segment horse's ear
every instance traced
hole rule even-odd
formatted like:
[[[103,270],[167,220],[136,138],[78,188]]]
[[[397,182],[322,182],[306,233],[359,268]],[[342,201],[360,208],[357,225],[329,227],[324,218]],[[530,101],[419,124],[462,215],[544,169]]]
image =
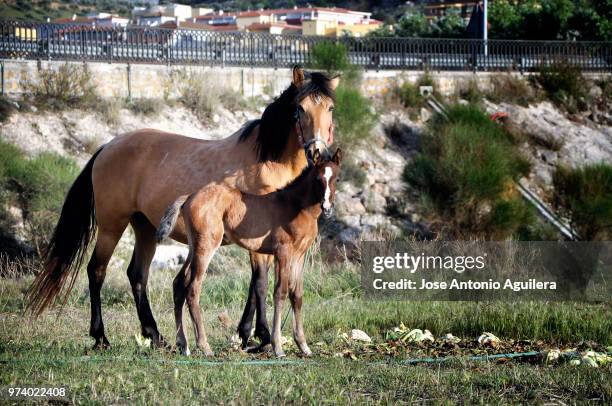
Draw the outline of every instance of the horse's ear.
[[[337,75],[331,79],[330,80],[330,87],[334,90],[336,90],[337,86],[338,86],[340,81],[341,75]]]
[[[302,69],[299,65],[295,65],[293,68],[293,78],[292,83],[297,87],[299,87],[302,83],[303,82],[305,77],[303,67]]]
[[[332,158],[332,160],[336,165],[340,165],[340,164],[342,160],[342,151],[339,147],[334,154]]]

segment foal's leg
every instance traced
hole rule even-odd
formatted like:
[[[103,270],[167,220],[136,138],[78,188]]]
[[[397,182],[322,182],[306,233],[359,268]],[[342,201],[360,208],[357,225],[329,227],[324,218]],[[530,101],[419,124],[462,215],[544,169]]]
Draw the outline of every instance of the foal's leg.
[[[87,269],[89,284],[91,311],[90,334],[95,340],[94,349],[102,349],[111,346],[105,335],[102,316],[100,292],[104,281],[108,263],[125,227],[126,226],[109,229],[100,227],[94,252],[88,264]]]
[[[203,351],[206,356],[214,356],[207,339],[201,315],[201,309],[199,304],[201,289],[201,285],[209,264],[215,252],[219,247],[222,241],[223,231],[215,241],[208,239],[208,241],[196,241],[191,266],[191,280],[187,289],[187,293],[186,297],[191,317],[195,327],[196,343],[198,348]]]
[[[156,346],[162,346],[166,345],[164,340],[159,332],[149,304],[147,293],[147,288],[149,269],[152,260],[156,249],[155,228],[142,213],[137,213],[132,216],[130,222],[134,230],[136,243],[132,259],[128,268],[127,273],[131,285],[143,336],[151,339]]]
[[[255,334],[261,341],[261,345],[258,349],[267,345],[271,342],[266,313],[266,300],[268,284],[268,270],[272,256],[259,254],[250,251],[250,259],[252,271],[248,297],[243,314],[238,327],[238,331],[239,335],[242,340],[242,349],[246,348],[248,344],[248,340],[250,336],[253,318],[257,310],[257,316]]]
[[[303,292],[303,256],[294,266],[296,267],[295,272],[291,272],[295,275],[295,281],[292,281],[289,296],[292,305],[293,313],[293,335],[296,343],[305,356],[310,356],[312,353],[307,344],[305,338],[303,327],[301,311]]]
[[[289,272],[287,260],[284,255],[278,255],[275,266],[275,278],[274,301],[273,331],[272,340],[272,344],[276,357],[284,357],[285,354],[282,348],[281,336],[281,327],[282,311],[284,302],[287,297],[289,284],[288,272]]]
[[[176,327],[177,331],[176,338],[177,347],[182,354],[189,356],[190,352],[188,346],[188,342],[186,338],[184,330],[183,309],[185,302],[187,288],[191,279],[190,266],[192,259],[190,254],[179,272],[176,276],[173,282],[173,290],[174,308]]]

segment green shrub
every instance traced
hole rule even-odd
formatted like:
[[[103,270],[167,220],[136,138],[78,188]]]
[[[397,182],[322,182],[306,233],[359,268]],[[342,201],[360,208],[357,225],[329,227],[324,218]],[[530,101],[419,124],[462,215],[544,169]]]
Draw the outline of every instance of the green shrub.
[[[101,116],[105,122],[112,126],[117,126],[120,122],[121,110],[124,106],[124,101],[119,98],[110,98],[112,99],[102,100],[102,99],[97,103],[96,110]],[[92,151],[89,148],[86,149],[90,152]]]
[[[147,98],[138,98],[133,100],[127,104],[127,108],[131,111],[136,114],[141,114],[146,116],[159,114],[163,107],[164,103],[161,99]]]
[[[319,69],[329,72],[337,72],[344,71],[349,68],[350,64],[348,56],[348,52],[346,48],[342,43],[330,41],[322,41],[313,46],[312,51],[312,68]]]
[[[403,106],[407,108],[419,108],[424,106],[426,98],[421,95],[420,90],[420,86],[431,86],[434,90],[434,95],[436,91],[433,79],[427,71],[414,83],[406,81],[398,88],[395,91],[396,94]]]
[[[336,123],[337,131],[337,141],[342,145],[347,147],[367,138],[376,121],[377,116],[373,109],[372,103],[370,99],[362,95],[358,88],[341,84],[336,90],[336,107],[334,113],[334,119]]]
[[[436,210],[451,226],[450,231],[456,235],[467,233],[488,238],[505,238],[514,234],[532,220],[527,210],[517,199],[512,182],[529,172],[530,165],[519,153],[501,126],[491,121],[477,106],[458,106],[449,107],[447,119],[439,115],[434,116],[429,122],[427,132],[423,135],[423,151],[405,168],[404,178],[408,183],[424,192],[427,198],[431,200]]]
[[[65,63],[61,65],[56,69],[51,68],[43,69],[39,72],[39,80],[35,82],[26,80],[25,85],[29,92],[35,99],[35,103],[41,107],[59,110],[68,107],[72,107],[76,106],[89,108],[94,107],[98,99],[89,69],[86,65]]]
[[[17,111],[17,107],[10,101],[5,98],[0,96],[0,122],[6,122],[15,111]]]
[[[470,103],[475,104],[481,102],[483,97],[483,92],[479,88],[477,83],[475,80],[471,80],[460,88],[458,94],[460,98],[466,100]]]
[[[553,176],[553,183],[555,190],[555,206],[566,216],[570,219],[572,226],[576,228],[581,238],[587,240],[599,239],[603,240],[612,238],[612,165],[602,164],[591,165],[576,169],[571,169],[558,166]]]
[[[586,81],[579,67],[568,63],[560,62],[540,67],[538,75],[534,77],[538,84],[540,84],[550,99],[556,104],[565,107],[569,112],[573,113],[585,109],[584,99],[586,95]]]
[[[354,159],[349,156],[343,161],[341,168],[341,175],[342,181],[347,181],[351,183],[357,187],[361,187],[365,184],[366,178],[366,174],[364,170],[356,163]]]
[[[507,102],[526,106],[530,103],[536,101],[536,97],[534,89],[529,84],[527,81],[516,77],[510,74],[503,75],[498,75],[491,77],[491,88],[489,92],[487,92],[486,97],[494,103]]]
[[[181,97],[180,98],[181,102],[195,114],[198,119],[204,122],[210,119],[221,103],[221,93],[218,87],[211,83],[205,76],[196,74],[189,74],[180,80],[183,84],[180,90]]]
[[[65,196],[70,186],[78,174],[79,169],[75,162],[53,153],[42,153],[33,158],[26,157],[20,149],[6,142],[0,141],[0,189],[3,193],[2,216],[6,221],[9,217],[4,211],[8,202],[17,206],[23,211],[26,237],[28,241],[40,254],[44,249],[52,232],[62,207]],[[1,226],[5,228],[12,226],[5,221]]]

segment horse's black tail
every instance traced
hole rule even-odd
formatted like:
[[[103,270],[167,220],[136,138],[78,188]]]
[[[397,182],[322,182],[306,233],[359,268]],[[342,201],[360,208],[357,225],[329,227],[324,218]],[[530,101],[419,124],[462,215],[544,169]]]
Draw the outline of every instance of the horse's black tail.
[[[74,285],[88,247],[95,235],[96,227],[92,178],[92,168],[95,160],[102,149],[101,147],[88,162],[71,187],[64,202],[59,220],[57,224],[44,256],[44,266],[42,272],[38,274],[27,293],[28,308],[34,316],[38,316],[52,304],[68,280],[68,284],[64,291],[64,301],[66,300]]]
[[[157,230],[156,234],[156,238],[158,243],[164,240],[170,235],[174,228],[176,224],[178,218],[180,214],[180,209],[188,197],[189,196],[185,195],[180,197],[176,200],[170,205],[169,205],[160,221],[160,224]]]

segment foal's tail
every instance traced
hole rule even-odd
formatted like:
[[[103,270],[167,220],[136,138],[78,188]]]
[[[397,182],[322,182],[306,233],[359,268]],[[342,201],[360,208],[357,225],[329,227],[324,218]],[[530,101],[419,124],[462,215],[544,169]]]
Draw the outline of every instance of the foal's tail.
[[[169,205],[160,221],[160,224],[157,230],[156,234],[156,238],[158,243],[162,241],[168,237],[174,229],[179,216],[181,207],[187,199],[188,195],[185,195],[180,197],[176,200],[170,205]]]
[[[44,266],[42,272],[38,274],[27,292],[28,309],[33,315],[38,316],[53,302],[64,286],[68,282],[63,294],[65,301],[73,287],[88,247],[95,235],[96,227],[92,178],[92,168],[95,160],[102,149],[101,147],[92,157],[72,185],[65,200],[59,219],[44,256]]]

